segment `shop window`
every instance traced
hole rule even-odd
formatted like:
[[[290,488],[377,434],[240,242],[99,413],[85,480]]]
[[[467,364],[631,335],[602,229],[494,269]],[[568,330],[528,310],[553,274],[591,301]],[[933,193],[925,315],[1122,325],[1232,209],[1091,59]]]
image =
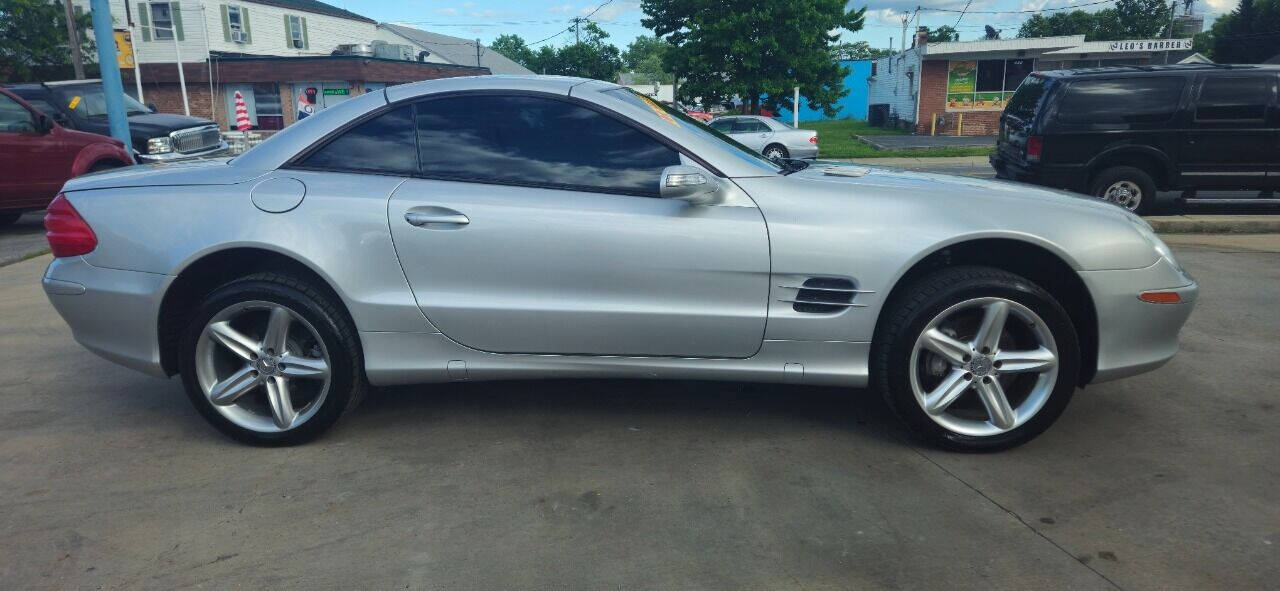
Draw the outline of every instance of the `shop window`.
[[[1008,100],[1012,97],[1018,86],[1034,68],[1034,59],[1024,58],[1005,60],[957,60],[948,62],[948,74],[946,90],[945,106],[947,111],[998,111],[1003,110]]]

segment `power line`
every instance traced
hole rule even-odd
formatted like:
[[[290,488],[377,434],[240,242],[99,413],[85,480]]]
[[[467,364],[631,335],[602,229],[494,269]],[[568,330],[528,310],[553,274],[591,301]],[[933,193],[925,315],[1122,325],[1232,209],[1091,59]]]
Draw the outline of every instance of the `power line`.
[[[954,27],[959,25],[965,13],[971,5],[972,0],[967,0],[965,7],[961,10],[959,15],[956,20]]]
[[[917,10],[937,12],[942,12],[978,14],[1026,14],[1057,11],[1064,10],[1071,10],[1114,2],[1116,0],[1097,0],[1097,1],[1066,6],[1059,7],[1008,11],[973,11],[961,10],[941,8],[925,7],[921,7]]]
[[[607,0],[583,17],[576,17],[572,20],[572,24],[564,29],[552,35],[540,40],[527,44],[528,48],[545,42],[569,31],[575,27],[579,21],[579,18],[585,20],[591,17],[605,6],[612,3],[614,0]]]

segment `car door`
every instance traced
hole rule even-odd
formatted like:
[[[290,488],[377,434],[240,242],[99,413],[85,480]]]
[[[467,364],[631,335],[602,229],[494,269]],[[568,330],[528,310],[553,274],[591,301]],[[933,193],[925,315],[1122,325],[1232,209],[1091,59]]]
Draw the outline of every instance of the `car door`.
[[[769,287],[768,240],[763,216],[755,206],[699,205],[657,197],[660,170],[683,161],[675,149],[610,114],[558,95],[505,95],[481,94],[428,99],[415,105],[421,172],[397,188],[387,210],[392,236],[406,276],[424,314],[446,336],[470,348],[503,353],[708,357],[749,357],[762,344]]]
[[[732,137],[755,151],[762,151],[769,141],[774,132],[762,122],[753,118],[739,118],[734,121],[733,126]]]
[[[1266,186],[1268,172],[1273,172],[1280,163],[1279,137],[1280,125],[1274,104],[1276,99],[1276,74],[1270,73],[1233,72],[1202,74],[1191,110],[1191,120],[1184,134],[1179,155],[1179,171],[1184,185],[1193,187],[1233,189],[1261,188]]]
[[[70,158],[74,158],[74,153],[67,155],[68,150],[54,133],[41,131],[36,114],[9,96],[0,93],[0,200],[0,209],[42,207],[52,198],[69,175]]]

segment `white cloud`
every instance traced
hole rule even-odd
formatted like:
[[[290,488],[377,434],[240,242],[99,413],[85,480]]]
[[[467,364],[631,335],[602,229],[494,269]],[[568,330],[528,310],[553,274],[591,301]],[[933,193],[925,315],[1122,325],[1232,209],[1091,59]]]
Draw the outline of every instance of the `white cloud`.
[[[436,14],[444,16],[454,16],[458,14],[457,9],[453,8],[439,8],[434,10]]]
[[[604,6],[594,13],[591,18],[600,21],[609,21],[613,20],[622,14],[639,8],[640,4],[639,0],[616,0]],[[598,4],[588,6],[581,8],[580,13],[585,16],[597,8]]]
[[[1220,15],[1228,13],[1235,9],[1239,3],[1238,0],[1205,0],[1205,2],[1208,6],[1209,10],[1205,11],[1214,15]]]
[[[486,9],[481,11],[472,11],[468,13],[469,16],[475,18],[497,18],[509,14],[505,12],[491,9]]]
[[[573,10],[573,4],[562,4],[564,5],[553,6],[548,9],[548,12],[555,14],[567,13]]]

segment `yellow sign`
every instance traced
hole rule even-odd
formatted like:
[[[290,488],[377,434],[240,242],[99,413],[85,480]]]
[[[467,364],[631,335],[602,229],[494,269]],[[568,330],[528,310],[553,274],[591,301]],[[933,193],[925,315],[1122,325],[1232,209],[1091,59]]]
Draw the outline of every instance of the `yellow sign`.
[[[82,97],[77,95],[72,98],[69,103],[68,106],[69,109],[74,110],[80,103],[82,101]]]
[[[118,67],[122,69],[134,68],[135,65],[130,31],[124,30],[114,30],[114,36],[117,53],[117,57]]]

